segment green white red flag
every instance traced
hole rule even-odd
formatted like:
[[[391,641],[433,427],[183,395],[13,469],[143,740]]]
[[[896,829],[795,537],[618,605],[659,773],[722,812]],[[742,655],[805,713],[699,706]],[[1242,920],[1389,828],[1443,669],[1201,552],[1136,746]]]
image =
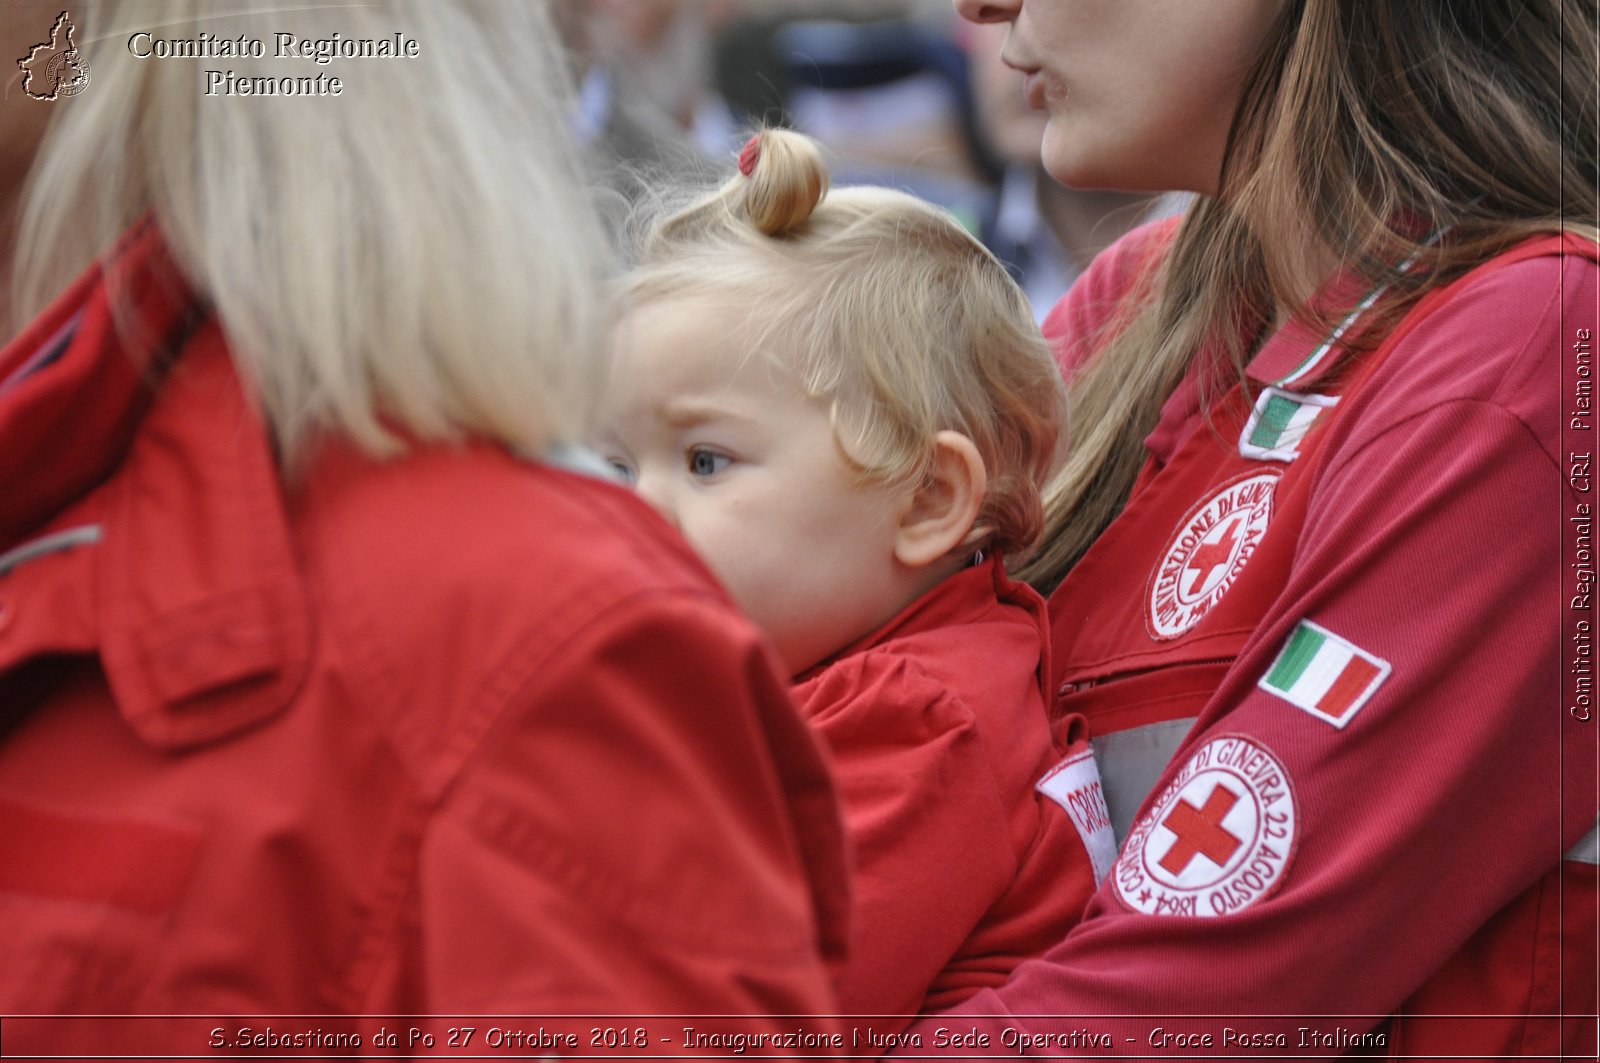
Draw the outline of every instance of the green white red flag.
[[[1383,683],[1391,671],[1391,664],[1314,623],[1302,619],[1267,673],[1259,680],[1258,686],[1338,728],[1344,728]]]

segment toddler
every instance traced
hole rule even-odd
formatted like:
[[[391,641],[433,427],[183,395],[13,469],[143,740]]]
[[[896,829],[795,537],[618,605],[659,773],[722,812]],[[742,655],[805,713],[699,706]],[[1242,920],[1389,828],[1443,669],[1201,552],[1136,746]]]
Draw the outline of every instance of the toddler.
[[[1042,528],[1041,487],[1055,467],[1063,431],[1064,387],[1024,297],[1000,264],[947,214],[905,194],[870,187],[831,191],[815,142],[789,131],[763,130],[741,152],[740,173],[713,195],[652,225],[628,280],[605,454],[677,526],[776,645],[803,713],[830,748],[855,856],[851,957],[840,988],[846,1013],[910,1016],[1001,983],[1015,964],[1062,939],[1115,854],[1092,759],[1080,736],[1048,718],[1045,605],[1031,589],[1006,578],[1003,558],[1028,550]]]

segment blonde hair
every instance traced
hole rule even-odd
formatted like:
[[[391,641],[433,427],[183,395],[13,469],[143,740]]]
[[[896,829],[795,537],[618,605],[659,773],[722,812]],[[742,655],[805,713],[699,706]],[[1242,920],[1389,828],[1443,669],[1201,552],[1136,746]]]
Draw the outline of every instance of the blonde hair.
[[[686,295],[713,295],[744,307],[742,321],[757,348],[775,350],[796,372],[807,395],[826,404],[843,455],[862,476],[875,480],[919,486],[931,473],[936,432],[952,429],[972,439],[989,474],[986,496],[967,544],[1014,556],[1031,547],[1043,526],[1042,487],[1055,467],[1063,435],[1065,390],[1023,294],[994,257],[947,213],[902,192],[866,187],[829,190],[829,174],[814,140],[794,132],[765,128],[744,154],[754,165],[696,203],[646,224],[624,294],[636,304]]]
[[[427,441],[479,436],[530,451],[583,436],[602,382],[599,300],[606,267],[605,242],[584,196],[563,109],[566,69],[542,4],[426,0],[249,9],[197,0],[91,6],[83,20],[100,44],[88,52],[92,83],[66,102],[31,177],[18,247],[19,311],[32,314],[141,217],[153,216],[195,296],[218,313],[244,381],[255,393],[289,462],[316,433],[341,433],[377,457],[403,451],[402,433]],[[418,42],[412,58],[277,58],[278,33],[305,40],[394,38],[397,31]],[[137,58],[129,39],[141,30],[160,40],[247,37],[264,42],[265,58]],[[227,69],[241,78],[340,78],[340,95],[207,96],[207,70]]]
[[[1169,254],[1135,281],[1121,314],[1096,341],[1100,351],[1069,388],[1072,423],[1082,428],[1068,460],[1050,487],[1045,545],[1021,574],[1046,593],[1054,588],[1122,508],[1145,458],[1143,443],[1167,397],[1201,351],[1220,350],[1241,379],[1251,337],[1272,323],[1277,306],[1325,334],[1342,307],[1319,316],[1307,303],[1321,280],[1317,264],[1330,258],[1389,288],[1345,345],[1351,352],[1369,348],[1421,297],[1524,238],[1565,229],[1594,237],[1596,220],[1595,0],[1287,0],[1248,77],[1228,140],[1218,196],[1201,201],[1185,218]],[[1424,247],[1424,233],[1448,230],[1442,242]]]

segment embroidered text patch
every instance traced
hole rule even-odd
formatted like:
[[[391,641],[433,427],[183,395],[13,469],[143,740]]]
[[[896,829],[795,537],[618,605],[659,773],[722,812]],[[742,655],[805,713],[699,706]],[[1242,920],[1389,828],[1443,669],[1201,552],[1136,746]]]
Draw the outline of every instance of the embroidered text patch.
[[[1145,914],[1215,917],[1237,912],[1266,898],[1281,884],[1291,860],[1296,839],[1296,805],[1288,774],[1279,759],[1260,742],[1241,736],[1223,736],[1199,746],[1137,820],[1115,865],[1115,892],[1126,907]]]
[[[1116,858],[1117,850],[1113,828],[1104,797],[1100,775],[1092,751],[1085,750],[1067,758],[1037,782],[1036,788],[1065,809],[1078,832],[1090,857],[1096,885],[1104,880]]]

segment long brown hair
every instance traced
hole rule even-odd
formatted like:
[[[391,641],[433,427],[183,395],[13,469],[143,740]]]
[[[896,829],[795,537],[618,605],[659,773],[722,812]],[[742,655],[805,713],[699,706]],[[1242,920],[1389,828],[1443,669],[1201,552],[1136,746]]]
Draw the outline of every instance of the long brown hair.
[[[1241,376],[1250,342],[1284,308],[1314,329],[1333,325],[1307,306],[1330,261],[1389,286],[1347,351],[1370,347],[1417,298],[1530,235],[1566,229],[1594,237],[1597,219],[1596,0],[1287,0],[1245,82],[1226,147],[1218,196],[1200,200],[1182,224],[1171,249],[1136,285],[1122,312],[1097,340],[1101,350],[1069,388],[1071,454],[1048,492],[1045,545],[1020,574],[1048,594],[1122,508],[1144,459],[1143,442],[1163,403],[1201,350],[1220,351]],[[1424,233],[1448,229],[1448,239],[1424,247]]]

